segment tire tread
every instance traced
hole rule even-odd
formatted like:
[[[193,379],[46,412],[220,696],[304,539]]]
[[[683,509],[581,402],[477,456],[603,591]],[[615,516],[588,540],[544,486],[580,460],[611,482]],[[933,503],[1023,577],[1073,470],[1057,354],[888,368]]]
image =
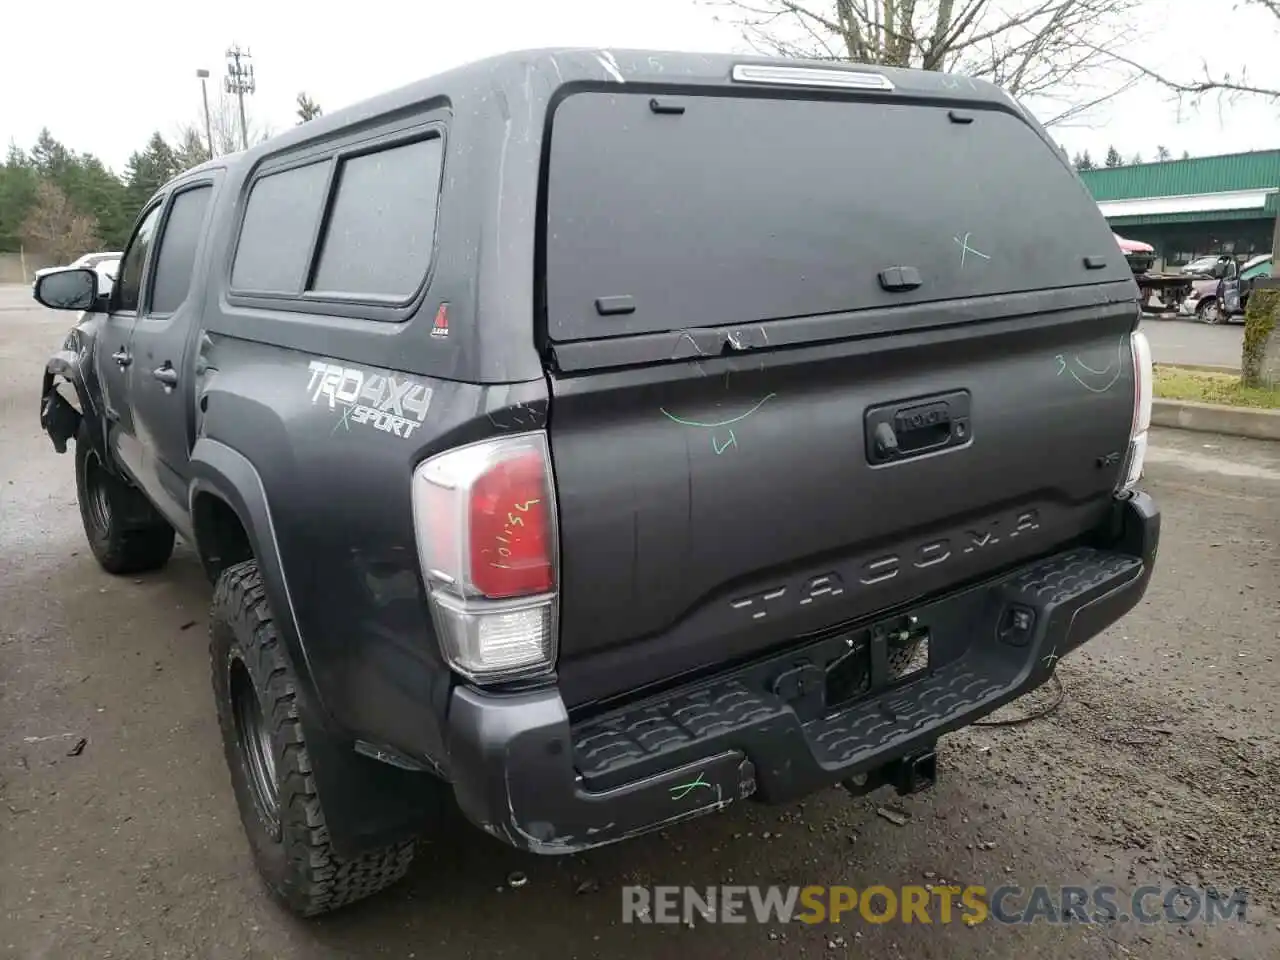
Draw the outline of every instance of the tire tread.
[[[260,870],[270,889],[296,913],[307,917],[325,913],[378,893],[406,875],[414,857],[415,841],[404,841],[351,858],[341,858],[333,851],[297,708],[297,693],[291,670],[283,655],[256,561],[249,560],[224,570],[215,587],[211,625],[211,654],[215,671],[222,669],[220,645],[215,632],[219,621],[227,626],[241,646],[243,657],[255,659],[253,675],[273,732],[279,781],[280,815],[286,866],[279,877]],[[214,681],[229,763],[240,763],[233,726],[228,730],[231,709]],[[248,831],[257,817],[256,810],[240,810]]]
[[[154,571],[164,566],[171,556],[175,545],[175,530],[151,507],[153,519],[147,526],[131,529],[113,529],[104,537],[98,536],[89,515],[87,465],[89,456],[93,453],[91,436],[87,422],[82,419],[76,439],[75,464],[78,501],[85,533],[92,553],[102,568],[113,575],[126,575]],[[128,489],[123,480],[106,473],[100,481],[108,484],[108,496],[113,502],[113,515],[122,508],[122,501],[127,497],[142,497],[141,493]]]

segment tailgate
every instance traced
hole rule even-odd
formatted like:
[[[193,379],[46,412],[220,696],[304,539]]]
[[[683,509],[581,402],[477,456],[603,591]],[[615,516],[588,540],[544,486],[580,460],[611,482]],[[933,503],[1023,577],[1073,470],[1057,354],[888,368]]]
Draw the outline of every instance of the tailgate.
[[[585,92],[567,97],[555,111],[549,155],[544,252],[547,347],[556,358],[550,423],[561,532],[560,684],[570,704],[594,700],[761,651],[983,576],[1076,539],[1100,523],[1120,475],[1133,415],[1134,380],[1129,335],[1135,323],[1135,287],[1105,222],[1070,172],[1022,118],[1002,109],[975,109],[965,123],[944,107],[896,102],[673,96],[655,111],[649,95]]]

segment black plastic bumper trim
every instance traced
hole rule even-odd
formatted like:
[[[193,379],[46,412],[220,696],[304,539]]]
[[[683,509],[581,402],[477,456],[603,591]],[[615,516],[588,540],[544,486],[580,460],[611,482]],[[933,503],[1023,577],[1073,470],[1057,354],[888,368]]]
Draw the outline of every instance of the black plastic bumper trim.
[[[1158,545],[1160,516],[1149,496],[1136,494],[1117,503],[1119,552],[1080,546],[1025,566],[1005,576],[922,606],[922,619],[953,620],[966,632],[963,654],[903,685],[808,720],[758,684],[759,668],[745,668],[573,725],[557,689],[499,696],[460,685],[453,693],[449,718],[449,751],[455,794],[464,813],[481,828],[516,847],[543,854],[571,853],[621,840],[752,797],[776,803],[794,799],[908,755],[929,751],[939,736],[971,723],[1048,680],[1060,659],[1128,612],[1145,595]],[[1035,612],[1030,640],[1015,646],[1001,640],[998,627],[1005,611],[1014,606]],[[804,648],[786,654],[790,661],[804,654]]]

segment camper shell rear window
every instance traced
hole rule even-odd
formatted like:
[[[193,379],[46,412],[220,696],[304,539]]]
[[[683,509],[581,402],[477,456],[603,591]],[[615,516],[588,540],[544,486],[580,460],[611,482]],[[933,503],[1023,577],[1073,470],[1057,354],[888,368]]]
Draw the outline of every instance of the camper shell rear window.
[[[545,284],[548,334],[559,342],[754,322],[1101,283],[1129,278],[1130,272],[1093,200],[1051,146],[1013,110],[997,106],[965,109],[920,102],[721,95],[688,95],[586,91],[568,96],[554,108],[546,185]]]

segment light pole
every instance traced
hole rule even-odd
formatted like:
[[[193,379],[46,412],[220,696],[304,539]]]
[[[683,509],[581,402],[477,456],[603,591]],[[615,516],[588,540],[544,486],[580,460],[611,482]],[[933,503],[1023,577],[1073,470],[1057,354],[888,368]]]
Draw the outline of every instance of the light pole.
[[[248,60],[251,56],[247,49],[243,51],[236,44],[226,51],[228,75],[225,80],[225,88],[228,93],[234,93],[238,99],[242,144],[242,148],[247,150],[248,146],[244,101],[244,93],[255,93],[256,86],[252,64],[242,63],[242,60]]]
[[[196,70],[196,75],[200,80],[201,84],[204,110],[204,116],[208,145],[209,155],[211,159],[215,156],[215,150],[211,132],[211,127],[207,88],[207,80],[211,73],[206,69],[201,68]]]

